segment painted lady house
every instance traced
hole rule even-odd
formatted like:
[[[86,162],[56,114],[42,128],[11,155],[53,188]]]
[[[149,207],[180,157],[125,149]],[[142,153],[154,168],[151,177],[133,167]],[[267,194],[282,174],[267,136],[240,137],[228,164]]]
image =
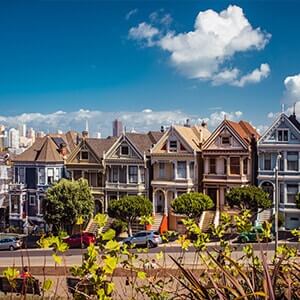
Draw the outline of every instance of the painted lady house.
[[[200,158],[201,144],[209,137],[210,133],[206,127],[206,124],[190,126],[187,120],[186,126],[173,125],[167,130],[151,151],[151,162],[153,170],[153,179],[151,183],[153,191],[153,213],[155,217],[155,222],[152,229],[159,230],[175,230],[180,231],[184,230],[181,219],[183,217],[173,213],[170,206],[171,201],[181,194],[194,191],[198,191],[198,182],[200,178],[202,168]]]
[[[263,189],[269,193],[271,199],[275,200],[275,172],[276,162],[278,159],[279,200],[279,211],[284,217],[284,225],[286,229],[292,229],[300,226],[300,210],[296,208],[295,197],[300,191],[300,124],[297,119],[295,113],[289,116],[282,112],[270,127],[266,131],[258,141],[258,157],[259,161],[258,172],[258,183]],[[271,218],[274,211],[271,209],[260,214],[257,221],[261,222]]]
[[[202,186],[203,192],[211,197],[215,204],[215,212],[205,212],[210,215],[203,221],[206,227],[213,223],[217,225],[219,221],[220,211],[227,209],[225,196],[227,192],[232,188],[256,183],[257,167],[257,153],[256,146],[259,135],[253,127],[248,122],[244,121],[235,122],[225,119],[213,132],[203,145],[202,150],[202,155],[204,166],[204,172],[202,182]]]

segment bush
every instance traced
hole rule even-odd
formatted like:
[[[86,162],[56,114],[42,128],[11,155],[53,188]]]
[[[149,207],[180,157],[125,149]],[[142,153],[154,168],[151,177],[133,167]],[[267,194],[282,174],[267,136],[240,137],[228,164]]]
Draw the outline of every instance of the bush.
[[[128,230],[127,225],[127,223],[121,220],[117,219],[116,219],[112,222],[111,227],[114,231],[115,229],[116,235],[118,235]]]

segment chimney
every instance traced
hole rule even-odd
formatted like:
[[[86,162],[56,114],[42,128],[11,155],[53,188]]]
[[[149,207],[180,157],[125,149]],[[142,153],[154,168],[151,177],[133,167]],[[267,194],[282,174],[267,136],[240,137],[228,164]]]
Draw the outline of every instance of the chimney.
[[[89,137],[89,135],[88,131],[84,130],[83,132],[82,130],[82,139],[85,139]]]
[[[207,128],[207,123],[204,121],[202,121],[201,126],[205,128]]]
[[[165,129],[164,126],[161,126],[160,131],[162,133],[164,133]]]
[[[191,127],[190,124],[190,119],[186,119],[186,124],[185,122],[184,127]]]
[[[67,153],[67,147],[65,143],[61,143],[59,146],[59,153],[64,157],[66,157]]]

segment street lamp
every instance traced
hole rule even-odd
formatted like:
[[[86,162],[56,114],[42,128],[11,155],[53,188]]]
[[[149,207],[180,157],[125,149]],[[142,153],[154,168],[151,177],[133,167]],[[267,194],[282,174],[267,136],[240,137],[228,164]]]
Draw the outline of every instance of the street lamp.
[[[278,181],[279,161],[281,158],[281,154],[278,153],[276,158],[275,173],[275,219],[275,229],[275,258],[277,254],[278,242],[278,223],[279,205],[279,183]]]

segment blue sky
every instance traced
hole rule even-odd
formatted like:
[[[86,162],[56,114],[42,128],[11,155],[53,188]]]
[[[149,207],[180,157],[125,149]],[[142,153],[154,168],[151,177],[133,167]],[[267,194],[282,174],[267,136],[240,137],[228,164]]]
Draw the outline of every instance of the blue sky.
[[[289,106],[300,94],[300,88],[296,80],[300,70],[300,60],[299,19],[300,1],[173,1],[78,1],[1,1],[0,6],[0,35],[1,39],[0,58],[0,121],[14,125],[13,121],[18,122],[25,121],[33,126],[67,129],[73,125],[78,127],[83,118],[81,112],[91,121],[94,130],[106,132],[112,117],[126,115],[124,121],[129,126],[139,129],[148,129],[164,121],[164,112],[169,112],[166,116],[168,122],[173,122],[171,115],[175,110],[181,118],[189,117],[193,119],[214,118],[214,113],[225,113],[234,118],[243,117],[259,127],[269,123],[268,113],[279,111],[281,102],[286,98]],[[250,45],[248,49],[241,51],[237,50],[238,46],[228,53],[207,78],[196,76],[190,69],[194,62],[187,68],[180,63],[172,61],[170,46],[162,46],[163,39],[168,34],[175,36],[195,30],[194,23],[200,11],[204,12],[211,8],[217,14],[228,9],[229,4],[241,8],[253,31],[260,32],[263,42]],[[150,42],[142,35],[132,35],[130,30],[137,27],[142,23],[159,32]],[[241,78],[260,68],[261,64],[267,64],[270,70],[254,82],[241,83]],[[222,71],[238,69],[238,77],[221,84],[216,82],[216,78]],[[80,122],[71,121],[63,125],[55,123],[62,120],[52,116],[55,111],[73,112],[67,117],[75,119],[79,116]],[[146,109],[140,116],[140,122],[135,124],[131,121],[132,116],[136,117]],[[292,77],[289,85],[283,83],[288,76]],[[142,124],[145,112],[147,116],[146,125]],[[208,69],[217,62],[211,59]],[[202,58],[200,65],[206,65],[206,60]],[[41,122],[51,116],[51,122]],[[94,120],[86,110],[94,114]]]

